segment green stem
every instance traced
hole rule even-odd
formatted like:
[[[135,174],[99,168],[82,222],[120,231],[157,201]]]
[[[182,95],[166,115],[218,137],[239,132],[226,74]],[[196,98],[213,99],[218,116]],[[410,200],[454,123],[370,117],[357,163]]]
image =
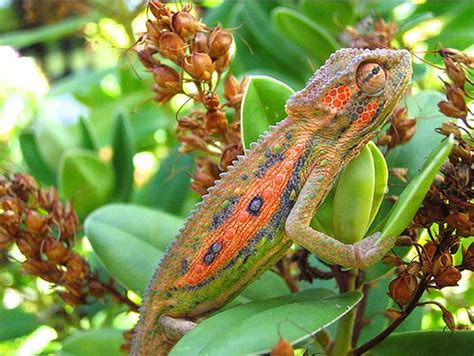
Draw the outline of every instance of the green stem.
[[[336,335],[334,344],[330,354],[333,356],[345,356],[352,348],[351,341],[352,343],[352,336],[355,319],[356,312],[357,308],[353,308],[353,309],[340,319]],[[356,290],[356,282],[357,270],[354,270],[347,272],[348,274],[345,288],[340,292],[350,292]]]

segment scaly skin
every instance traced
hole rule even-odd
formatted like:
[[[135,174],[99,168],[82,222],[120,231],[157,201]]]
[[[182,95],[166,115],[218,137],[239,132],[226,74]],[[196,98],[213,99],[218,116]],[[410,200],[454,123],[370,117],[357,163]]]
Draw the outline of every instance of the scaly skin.
[[[342,167],[350,161],[384,124],[403,93],[411,76],[411,61],[408,51],[344,49],[336,51],[310,80],[305,88],[287,101],[286,108],[288,117],[262,137],[216,184],[202,200],[168,250],[156,271],[145,295],[140,318],[132,349],[132,355],[149,355],[166,354],[179,336],[187,328],[181,321],[176,324],[177,334],[170,333],[163,325],[174,319],[164,317],[193,319],[223,306],[282,257],[294,241],[304,246],[324,260],[351,268],[364,267],[380,258],[394,241],[376,246],[373,239],[366,239],[354,245],[345,245],[336,240],[310,229],[309,223],[317,208],[324,199]]]

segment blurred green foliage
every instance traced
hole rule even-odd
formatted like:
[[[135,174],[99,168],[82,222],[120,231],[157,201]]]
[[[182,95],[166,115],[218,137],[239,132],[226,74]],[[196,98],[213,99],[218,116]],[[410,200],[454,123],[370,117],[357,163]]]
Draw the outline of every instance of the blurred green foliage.
[[[0,5],[0,168],[2,172],[27,171],[43,184],[57,186],[63,199],[71,199],[85,224],[89,240],[79,238],[77,248],[105,277],[112,274],[138,300],[161,254],[199,197],[189,189],[189,177],[193,169],[193,156],[178,153],[174,132],[176,112],[184,102],[179,98],[162,107],[153,102],[152,81],[132,53],[125,50],[132,44],[135,34],[143,31],[146,15],[143,5],[132,1],[90,2],[87,14],[31,27],[25,19],[22,2],[2,1]],[[342,33],[347,25],[354,26],[371,13],[397,23],[399,29],[395,41],[397,47],[409,46],[415,51],[433,50],[437,44],[473,52],[472,2],[352,1],[330,2],[309,0],[293,1],[282,0],[265,2],[205,1],[195,8],[209,25],[219,24],[233,30],[235,53],[230,72],[239,77],[246,75],[268,75],[281,81],[269,84],[261,77],[254,77],[247,93],[249,105],[243,107],[244,117],[259,116],[259,124],[242,125],[246,146],[282,115],[282,104],[293,90],[298,90],[331,53],[345,45]],[[0,354],[61,352],[70,355],[120,353],[121,331],[133,327],[137,316],[126,312],[125,307],[97,301],[75,310],[64,306],[46,284],[19,274],[20,263],[9,263],[2,254],[0,265]],[[389,179],[389,194],[399,194],[411,180],[411,192],[421,187],[415,182],[425,160],[443,138],[433,130],[448,118],[438,112],[435,103],[440,100],[438,72],[416,60],[412,94],[405,101],[410,116],[417,118],[417,134],[408,144],[396,147],[386,156],[388,167],[408,167],[408,183]],[[373,321],[362,333],[361,342],[378,333],[387,322],[379,313],[391,304],[385,294],[389,280],[381,266],[376,266],[370,274],[375,280],[365,315]],[[465,307],[474,304],[473,281],[463,278],[463,285],[436,297],[463,323],[469,324]],[[268,273],[237,298],[240,303],[285,295],[288,291],[286,285],[273,274]],[[402,331],[443,328],[440,312],[419,309],[404,325]],[[395,337],[376,352],[393,352],[393,345],[411,341],[414,334],[409,332]],[[374,222],[374,227],[386,217],[391,205],[385,200]],[[314,282],[329,288],[335,288],[334,282]],[[8,253],[22,261],[21,254],[15,249]],[[312,328],[317,326],[303,323],[299,331]],[[301,282],[302,289],[315,287]],[[114,345],[114,352],[110,346],[104,352],[103,345]],[[188,105],[180,113],[184,113],[192,106]]]

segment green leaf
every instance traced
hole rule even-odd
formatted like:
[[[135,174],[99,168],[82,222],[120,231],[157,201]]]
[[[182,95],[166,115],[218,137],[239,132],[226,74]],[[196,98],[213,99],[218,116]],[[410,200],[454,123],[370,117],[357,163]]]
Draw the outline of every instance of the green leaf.
[[[338,49],[339,45],[335,39],[325,29],[296,11],[285,7],[278,7],[273,10],[272,15],[273,21],[280,32],[290,40],[303,48],[311,55],[310,59],[314,60],[314,64],[319,65],[323,64],[330,54]]]
[[[288,294],[291,292],[282,277],[271,271],[268,271],[247,287],[239,296],[247,299],[247,301],[254,300],[254,301],[263,299],[276,297]]]
[[[283,83],[273,78],[265,76],[251,76],[242,100],[241,117],[241,121],[242,139],[246,148],[249,148],[251,142],[255,142],[261,134],[267,130],[269,126],[277,123],[286,117],[284,106],[289,97],[294,94],[293,90]]]
[[[398,236],[406,227],[411,221],[422,203],[424,198],[441,166],[445,162],[449,155],[454,144],[454,139],[452,135],[435,148],[430,156],[426,160],[421,172],[413,179],[405,189],[393,207],[381,234],[380,239],[390,236]]]
[[[30,334],[32,332],[40,326],[42,325],[38,320],[36,315],[24,312],[21,308],[17,308],[9,310],[0,308],[0,342],[13,339]]]
[[[375,217],[383,201],[383,198],[387,189],[388,177],[388,169],[387,164],[383,155],[379,149],[372,140],[367,145],[371,152],[374,163],[375,173],[375,179],[374,194],[372,204],[372,208],[369,220],[369,225],[371,224]]]
[[[351,2],[346,0],[330,2],[326,0],[303,0],[300,6],[301,12],[310,19],[320,26],[321,26],[334,35],[339,35],[341,31],[343,31],[346,25],[354,24],[353,23],[355,15],[354,11],[354,7]],[[314,44],[316,48],[318,46]]]
[[[353,243],[363,238],[369,226],[369,220],[371,215],[373,196],[374,198],[375,173],[374,162],[370,148],[366,146],[361,150],[359,155],[346,166],[340,176],[336,189],[333,206],[333,225],[335,238],[345,243]]]
[[[84,25],[90,22],[94,22],[97,18],[97,15],[89,15],[87,16],[70,18],[57,23],[29,30],[24,30],[3,34],[0,38],[0,46],[7,46],[7,45],[19,48],[30,46],[36,43],[54,41],[73,34],[77,34]]]
[[[310,67],[305,57],[304,51],[288,40],[273,27],[266,25],[270,20],[264,9],[262,8],[263,4],[258,2],[247,2],[244,7],[243,10],[246,27],[254,37],[259,44],[254,50],[260,52],[261,48],[270,53],[272,59],[278,62],[285,68],[294,68],[293,73],[306,79],[310,73]]]
[[[58,172],[59,189],[62,196],[72,201],[75,209],[80,215],[84,215],[103,204],[109,199],[114,187],[114,175],[111,166],[101,161],[95,152],[84,150],[69,150],[63,157]]]
[[[279,338],[283,337],[291,343],[302,341],[318,330],[336,321],[356,305],[361,299],[361,292],[353,292],[340,295],[336,295],[328,290],[314,289],[280,297],[253,302],[224,311],[202,322],[188,334],[183,337],[173,349],[170,355],[221,355],[259,353],[268,352],[277,342]]]
[[[194,166],[194,161],[191,155],[187,155],[179,153],[177,148],[171,150],[167,157],[161,161],[160,167],[155,175],[150,180],[138,193],[134,201],[140,204],[154,207],[173,214],[181,214],[183,209],[184,203],[189,191],[190,174]]]
[[[166,248],[178,232],[183,222],[181,219],[161,211],[132,205],[120,204],[113,204],[100,208],[89,215],[85,222],[85,232],[94,250],[107,271],[126,288],[142,295],[154,271]]]
[[[460,356],[471,355],[474,347],[474,330],[458,330],[452,333],[448,330],[444,331],[438,330],[426,330],[424,331],[415,331],[399,333],[394,333],[370,351],[370,355],[378,355],[382,356],[389,355],[409,355],[424,356],[441,355]]]
[[[82,142],[81,147],[89,150],[96,151],[99,149],[98,148],[95,136],[90,123],[87,119],[81,116],[79,120],[79,125],[81,134]]]
[[[35,138],[33,133],[29,131],[24,132],[20,133],[19,138],[20,145],[23,157],[29,169],[33,176],[42,182],[46,185],[54,185],[56,179],[55,174],[46,163],[43,159],[40,153],[36,143]]]
[[[126,355],[127,353],[121,350],[121,346],[125,341],[123,337],[123,331],[114,329],[94,329],[88,331],[78,332],[67,338],[62,343],[62,348],[58,353],[59,356],[100,356],[105,355],[109,356],[122,355]]]
[[[121,113],[116,116],[112,131],[112,142],[113,152],[112,165],[114,169],[116,185],[115,184],[114,198],[120,201],[127,201],[132,191],[134,176],[134,172],[133,157],[135,153],[135,144],[132,129],[129,120],[125,113]]]
[[[80,148],[80,140],[72,133],[71,128],[58,123],[45,120],[37,120],[34,131],[35,141],[37,144],[38,149],[41,156],[50,169],[57,172],[63,154],[66,150],[71,149]]]

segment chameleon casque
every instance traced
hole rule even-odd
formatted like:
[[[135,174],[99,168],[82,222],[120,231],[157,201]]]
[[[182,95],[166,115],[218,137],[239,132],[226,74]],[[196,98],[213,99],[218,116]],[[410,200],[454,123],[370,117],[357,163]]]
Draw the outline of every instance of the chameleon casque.
[[[377,241],[378,233],[354,244],[346,244],[312,229],[309,225],[315,212],[324,199],[340,171],[383,126],[404,92],[411,77],[412,70],[410,53],[405,50],[387,50],[341,49],[332,55],[309,81],[304,89],[294,94],[286,103],[287,118],[266,132],[216,183],[188,219],[177,237],[167,250],[148,287],[141,309],[140,320],[133,340],[132,355],[148,355],[167,354],[180,335],[195,325],[191,321],[223,306],[282,257],[293,243],[299,244],[323,260],[349,268],[364,268],[376,262],[393,246],[394,238]]]

